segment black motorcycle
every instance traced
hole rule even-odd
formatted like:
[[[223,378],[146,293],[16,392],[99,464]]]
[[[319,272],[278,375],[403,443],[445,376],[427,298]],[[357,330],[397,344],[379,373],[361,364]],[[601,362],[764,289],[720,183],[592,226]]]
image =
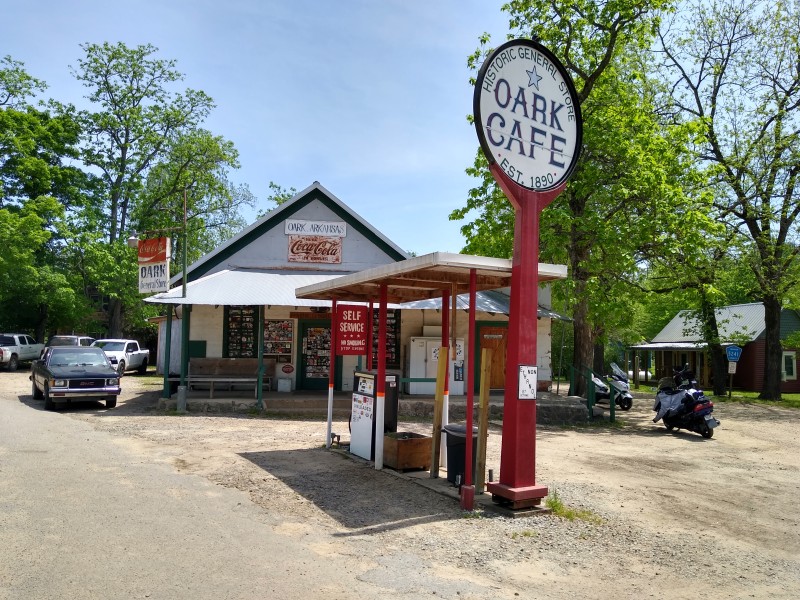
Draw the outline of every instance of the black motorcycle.
[[[713,437],[714,428],[720,425],[720,421],[712,416],[713,404],[700,390],[692,372],[687,365],[682,369],[674,367],[674,376],[670,378],[662,378],[659,382],[658,390],[653,407],[656,415],[653,419],[654,423],[662,420],[667,430],[678,429],[684,429],[698,433],[708,439]]]

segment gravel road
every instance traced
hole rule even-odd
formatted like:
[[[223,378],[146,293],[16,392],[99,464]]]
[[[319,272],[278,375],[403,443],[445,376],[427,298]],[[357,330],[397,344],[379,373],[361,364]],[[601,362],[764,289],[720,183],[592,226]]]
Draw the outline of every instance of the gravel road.
[[[797,506],[800,489],[800,411],[755,405],[718,404],[714,413],[722,422],[711,441],[686,431],[670,432],[651,422],[651,399],[637,398],[630,413],[621,413],[623,427],[538,427],[537,482],[547,486],[570,508],[585,511],[585,516],[571,521],[551,515],[511,519],[485,512],[463,513],[455,501],[354,459],[324,449],[326,427],[323,420],[300,420],[231,415],[169,415],[156,410],[159,380],[126,375],[118,408],[108,411],[96,402],[64,409],[62,417],[81,420],[111,435],[145,460],[169,464],[179,473],[201,476],[219,485],[239,491],[262,510],[263,518],[277,533],[306,542],[320,558],[350,556],[360,562],[360,580],[387,587],[387,596],[419,592],[419,596],[447,598],[794,598],[800,597],[800,517]],[[40,402],[31,399],[27,372],[3,373],[1,398],[39,407]],[[499,472],[500,428],[490,430],[487,467]],[[430,423],[400,423],[401,430],[430,433]],[[347,422],[334,422],[334,432],[347,434]]]

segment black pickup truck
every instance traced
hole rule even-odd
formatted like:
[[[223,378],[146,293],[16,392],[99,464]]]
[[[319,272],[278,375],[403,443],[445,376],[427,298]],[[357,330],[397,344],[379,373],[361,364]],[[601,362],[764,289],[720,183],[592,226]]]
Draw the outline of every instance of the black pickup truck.
[[[111,365],[102,349],[93,347],[46,347],[41,359],[33,361],[31,368],[32,394],[34,399],[44,399],[46,410],[54,410],[57,403],[89,399],[104,400],[107,408],[116,407],[117,398],[121,391],[119,375]]]

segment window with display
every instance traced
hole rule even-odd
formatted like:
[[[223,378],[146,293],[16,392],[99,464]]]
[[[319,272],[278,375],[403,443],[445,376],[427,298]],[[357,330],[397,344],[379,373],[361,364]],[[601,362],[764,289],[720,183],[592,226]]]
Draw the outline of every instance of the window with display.
[[[293,339],[293,322],[290,318],[289,320],[266,320],[264,330],[264,355],[272,358],[276,358],[277,362],[291,362],[292,357]]]
[[[400,309],[388,309],[386,320],[386,367],[392,369],[400,369]],[[372,360],[374,365],[377,365],[378,349],[379,313],[379,308],[373,308]]]
[[[250,306],[228,306],[227,311],[227,357],[234,358],[252,358],[257,357],[257,308]]]

